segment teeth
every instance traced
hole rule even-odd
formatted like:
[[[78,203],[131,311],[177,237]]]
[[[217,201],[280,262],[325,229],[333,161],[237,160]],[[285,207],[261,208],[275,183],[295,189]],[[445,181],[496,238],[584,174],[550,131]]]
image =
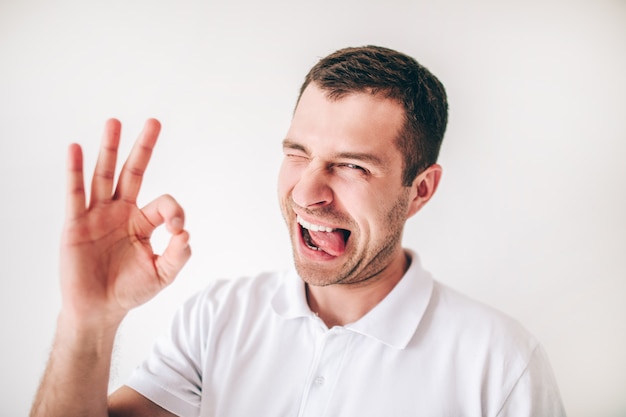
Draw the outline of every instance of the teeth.
[[[322,232],[332,232],[333,230],[332,228],[320,225],[311,224],[311,223],[304,221],[298,214],[297,218],[297,222],[304,228],[315,232],[321,231]]]

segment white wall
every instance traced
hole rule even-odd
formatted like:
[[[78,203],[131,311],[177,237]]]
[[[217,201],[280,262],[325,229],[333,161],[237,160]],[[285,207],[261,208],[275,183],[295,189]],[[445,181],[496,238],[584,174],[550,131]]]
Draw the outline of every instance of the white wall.
[[[147,117],[161,118],[164,129],[140,197],[142,204],[168,191],[186,207],[195,255],[174,285],[129,316],[122,329],[116,351],[112,387],[120,385],[145,354],[156,334],[164,329],[175,306],[215,277],[231,277],[290,265],[290,249],[276,202],[275,179],[281,156],[280,146],[303,75],[318,58],[341,47],[373,43],[392,47],[415,56],[443,80],[451,103],[450,123],[441,156],[445,176],[436,199],[409,223],[406,244],[417,249],[436,278],[519,319],[542,340],[551,358],[570,417],[611,417],[626,414],[626,202],[624,182],[626,175],[626,3],[621,0],[569,1],[497,1],[322,0],[314,2],[276,1],[66,1],[4,0],[0,2],[0,177],[1,260],[0,297],[0,416],[26,415],[46,361],[59,305],[57,255],[64,200],[64,164],[66,145],[76,140],[84,144],[87,167],[93,164],[104,119],[114,116],[122,120],[125,153]]]

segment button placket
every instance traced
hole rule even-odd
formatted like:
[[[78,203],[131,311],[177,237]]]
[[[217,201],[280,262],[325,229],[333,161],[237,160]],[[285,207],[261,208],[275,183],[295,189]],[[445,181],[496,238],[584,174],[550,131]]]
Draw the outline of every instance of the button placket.
[[[319,417],[323,416],[332,395],[334,386],[339,376],[341,369],[349,338],[349,333],[342,328],[333,328],[325,333],[321,342],[318,347],[319,350],[315,360],[312,365],[309,382],[306,386],[303,401],[299,415],[302,417]]]

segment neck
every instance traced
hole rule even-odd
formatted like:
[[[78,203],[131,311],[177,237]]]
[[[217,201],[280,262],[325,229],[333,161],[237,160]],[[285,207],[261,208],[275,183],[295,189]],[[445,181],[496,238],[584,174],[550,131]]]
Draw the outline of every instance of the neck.
[[[387,296],[400,280],[410,265],[410,260],[402,250],[387,267],[375,276],[361,282],[349,284],[337,284],[325,286],[314,286],[306,284],[307,301],[311,310],[319,316],[329,329],[335,326],[343,326],[357,321],[365,315]]]

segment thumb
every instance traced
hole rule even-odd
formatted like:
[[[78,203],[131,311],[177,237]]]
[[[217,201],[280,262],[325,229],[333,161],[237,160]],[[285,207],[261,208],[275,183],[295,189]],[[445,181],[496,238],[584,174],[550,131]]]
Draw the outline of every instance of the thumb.
[[[165,286],[171,284],[184,265],[189,259],[191,255],[191,249],[189,245],[189,233],[183,230],[178,233],[172,235],[168,244],[162,255],[155,255],[155,267],[160,280]]]

